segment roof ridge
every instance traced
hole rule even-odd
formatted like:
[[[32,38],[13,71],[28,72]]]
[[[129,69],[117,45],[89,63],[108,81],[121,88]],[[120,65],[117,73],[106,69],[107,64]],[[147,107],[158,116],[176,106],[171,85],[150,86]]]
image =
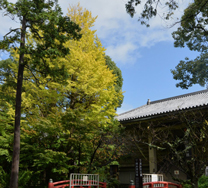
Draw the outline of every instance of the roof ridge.
[[[195,95],[208,92],[208,89],[203,90],[194,92],[181,95],[176,96],[163,99],[152,101],[151,100],[150,105],[153,104],[162,102],[170,100],[172,100],[185,97],[193,95]]]
[[[137,108],[131,110],[118,115],[116,118],[120,121],[126,121],[134,119],[138,119],[150,117],[155,117],[159,115],[177,111],[185,110],[197,108],[208,108],[208,101],[207,103],[208,97],[208,89],[204,90],[185,94],[160,100],[155,100],[157,101],[150,102],[150,104],[146,104]]]
[[[194,95],[201,94],[199,93],[204,93],[208,92],[208,89],[204,89],[206,90],[202,90],[194,92],[181,95],[176,96],[163,99],[152,101],[151,100],[150,104],[146,104],[141,106],[125,112],[119,114],[115,117],[119,117],[118,116],[127,114],[137,110],[146,106],[151,106],[149,105],[154,104],[167,101],[170,100],[172,100],[180,98],[189,96]]]
[[[122,113],[118,114],[118,116],[126,114],[134,111],[147,105],[143,105],[141,106],[136,108]]]

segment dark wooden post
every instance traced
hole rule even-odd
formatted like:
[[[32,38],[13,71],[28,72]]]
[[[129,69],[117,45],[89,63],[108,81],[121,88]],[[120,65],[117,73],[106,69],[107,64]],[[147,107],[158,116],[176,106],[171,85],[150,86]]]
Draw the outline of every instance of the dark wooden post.
[[[143,188],[143,180],[142,175],[143,177],[142,172],[142,160],[140,159],[135,159],[135,188]]]

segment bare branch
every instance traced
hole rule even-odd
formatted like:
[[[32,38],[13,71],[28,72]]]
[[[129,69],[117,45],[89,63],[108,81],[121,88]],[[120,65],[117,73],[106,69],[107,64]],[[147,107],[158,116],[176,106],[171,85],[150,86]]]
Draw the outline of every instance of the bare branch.
[[[21,28],[17,28],[15,29],[10,29],[10,30],[6,35],[5,33],[4,38],[11,33],[17,31],[17,30],[21,30]]]

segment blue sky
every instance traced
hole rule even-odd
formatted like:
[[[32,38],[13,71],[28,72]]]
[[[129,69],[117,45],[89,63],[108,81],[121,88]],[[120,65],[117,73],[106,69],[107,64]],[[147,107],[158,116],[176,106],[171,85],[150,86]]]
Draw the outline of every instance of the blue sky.
[[[170,22],[166,22],[159,17],[156,18],[150,21],[151,28],[142,27],[138,21],[137,22],[138,14],[132,19],[125,11],[125,3],[127,0],[79,0],[58,0],[65,15],[70,2],[71,5],[75,5],[79,2],[82,7],[91,11],[93,16],[98,16],[95,25],[93,29],[97,30],[97,34],[103,45],[106,49],[106,54],[110,56],[120,69],[121,69],[124,81],[123,83],[124,99],[123,106],[116,112],[121,113],[133,109],[145,104],[149,98],[152,101],[179,95],[201,90],[206,89],[197,85],[187,90],[182,90],[174,85],[178,82],[173,79],[170,69],[174,69],[177,64],[186,57],[194,58],[199,54],[196,52],[190,51],[186,48],[174,48],[173,44],[173,40],[171,36],[172,31],[176,30],[177,26],[169,28],[169,26],[177,20],[175,19],[182,14],[183,8],[187,6],[184,1],[181,1],[180,8]],[[8,31],[10,27],[18,26],[18,19],[16,22],[12,21],[8,18],[2,17],[2,13],[0,10],[0,38]],[[159,10],[161,15],[165,10],[164,6],[160,5]],[[6,58],[6,54],[0,52],[0,58],[2,59]],[[137,12],[139,13],[140,9],[138,7]],[[11,1],[9,2],[15,2],[15,0]]]

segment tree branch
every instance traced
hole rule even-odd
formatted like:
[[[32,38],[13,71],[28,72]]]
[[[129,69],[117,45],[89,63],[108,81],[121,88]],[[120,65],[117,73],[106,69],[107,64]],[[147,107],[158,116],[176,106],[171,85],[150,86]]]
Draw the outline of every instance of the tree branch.
[[[25,66],[31,73],[35,79],[36,81],[37,86],[39,87],[39,83],[40,84],[38,79],[37,78],[34,74],[32,70],[30,69],[28,65],[25,65]]]
[[[17,31],[17,30],[21,30],[21,28],[17,28],[15,29],[11,29],[8,33],[4,35],[4,38],[11,33]]]

